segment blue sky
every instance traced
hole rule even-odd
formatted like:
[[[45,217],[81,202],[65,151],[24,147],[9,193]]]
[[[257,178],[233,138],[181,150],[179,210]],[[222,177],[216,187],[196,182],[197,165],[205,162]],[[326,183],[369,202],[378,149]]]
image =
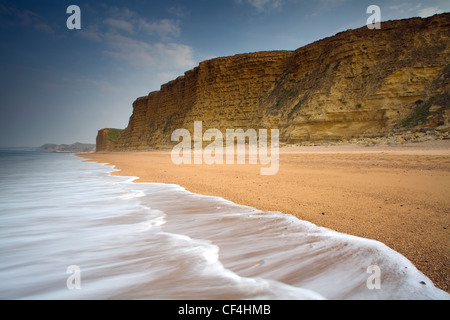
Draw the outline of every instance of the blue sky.
[[[98,129],[108,127],[125,128],[132,113],[132,104],[135,99],[159,88],[161,84],[176,78],[206,59],[249,52],[272,50],[292,50],[342,31],[364,26],[369,16],[366,12],[368,6],[374,4],[381,7],[382,21],[420,16],[424,17],[450,11],[450,2],[446,0],[391,0],[387,1],[343,0],[239,0],[90,1],[72,0],[38,1],[0,0],[0,113],[0,146],[38,146],[46,143],[69,144],[76,142],[94,143]],[[67,7],[74,4],[79,6],[81,11],[81,30],[70,30],[66,27]]]

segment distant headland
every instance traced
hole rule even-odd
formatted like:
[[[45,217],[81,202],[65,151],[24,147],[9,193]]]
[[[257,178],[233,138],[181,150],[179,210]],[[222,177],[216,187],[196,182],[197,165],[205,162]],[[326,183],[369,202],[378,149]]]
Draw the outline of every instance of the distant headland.
[[[88,144],[76,142],[76,143],[69,145],[63,144],[59,145],[55,144],[45,144],[37,148],[36,151],[44,152],[65,153],[76,153],[95,152],[96,146],[93,144]]]

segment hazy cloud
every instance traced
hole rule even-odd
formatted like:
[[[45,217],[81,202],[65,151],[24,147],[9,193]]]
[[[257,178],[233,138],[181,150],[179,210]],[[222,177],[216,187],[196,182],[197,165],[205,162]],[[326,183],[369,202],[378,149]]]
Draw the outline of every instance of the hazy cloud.
[[[94,25],[89,26],[79,31],[79,36],[88,40],[103,43],[105,47],[103,51],[104,54],[117,60],[132,66],[147,69],[157,70],[168,69],[168,72],[181,69],[182,70],[193,67],[195,63],[193,49],[189,46],[177,43],[171,39],[180,36],[181,30],[179,21],[175,21],[170,19],[160,19],[152,21],[141,16],[135,12],[127,8],[112,7],[105,10],[107,14],[102,24]]]
[[[281,7],[283,3],[284,0],[235,0],[236,2],[240,4],[245,2],[256,8],[258,12],[262,12]]]
[[[404,17],[418,16],[423,18],[431,16],[437,14],[444,13],[445,11],[437,7],[424,7],[422,3],[413,4],[409,2],[403,2],[388,6],[385,8],[382,7],[383,19],[384,20],[398,19],[399,14]]]
[[[132,33],[134,32],[134,27],[133,23],[122,19],[109,18],[104,20],[104,24],[105,24],[114,29],[119,30],[125,31],[131,34]]]
[[[396,13],[405,14],[410,14],[414,12],[417,12],[422,6],[420,3],[413,6],[411,3],[405,2],[404,3],[400,3],[393,5],[387,6],[385,11],[391,11]],[[385,7],[382,7],[382,11],[384,8]]]
[[[37,13],[30,10],[20,10],[16,8],[12,7],[8,7],[0,4],[0,26],[13,27],[30,27],[37,31],[46,33],[50,34],[54,34],[54,30],[48,23],[45,18]]]
[[[184,69],[193,67],[195,63],[193,56],[193,51],[191,47],[182,44],[170,43],[150,43],[113,33],[106,33],[104,38],[109,48],[103,52],[116,59],[124,61],[129,64],[139,67],[154,68],[160,69],[169,68],[180,68]]]
[[[176,5],[178,6],[173,6],[169,8],[168,7],[168,12],[175,16],[179,18],[182,18],[190,15],[191,14],[190,10],[186,8],[187,7],[180,5]]]
[[[421,9],[418,13],[420,17],[424,18],[432,16],[436,14],[440,14],[445,12],[444,11],[439,9],[440,8],[432,7],[429,7]]]
[[[109,6],[105,5],[103,5],[107,7],[107,11],[109,15],[113,18],[117,19],[128,20],[133,18],[137,16],[136,12],[126,7]]]
[[[139,31],[151,36],[156,36],[165,41],[169,41],[173,37],[177,37],[182,33],[179,25],[179,21],[168,19],[162,19],[153,21],[141,16],[137,13],[129,8],[112,6],[113,7],[108,7],[106,11],[109,17],[102,22],[109,27],[110,31],[125,32],[129,34]],[[174,8],[171,11],[175,14],[182,15],[181,7]]]
[[[313,0],[316,4],[317,2],[317,10],[320,11],[328,12],[332,10],[345,4],[349,0]]]
[[[83,28],[77,32],[77,35],[88,40],[97,42],[101,42],[103,39],[103,34],[99,31],[97,26],[88,26],[87,28]]]
[[[167,19],[162,20],[153,22],[149,22],[144,19],[139,19],[139,30],[143,31],[149,35],[156,35],[165,40],[169,40],[173,37],[180,36],[181,30],[179,26],[179,22]]]

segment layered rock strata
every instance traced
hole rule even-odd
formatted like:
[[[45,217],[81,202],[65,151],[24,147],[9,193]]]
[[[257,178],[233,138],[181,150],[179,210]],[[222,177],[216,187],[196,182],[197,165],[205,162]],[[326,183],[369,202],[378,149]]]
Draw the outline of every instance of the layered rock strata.
[[[174,146],[170,136],[175,129],[184,128],[193,132],[194,121],[203,121],[203,131],[213,127],[224,133],[226,129],[280,129],[280,142],[289,144],[345,140],[386,136],[402,127],[406,130],[438,128],[442,132],[448,132],[450,73],[450,14],[442,14],[425,19],[417,18],[381,23],[382,30],[370,30],[366,27],[347,31],[311,44],[294,51],[282,51],[250,53],[204,61],[199,66],[173,81],[163,85],[161,89],[135,101],[128,127],[122,132],[115,143],[110,143],[101,138],[96,150],[103,151],[141,150]],[[104,131],[99,131],[99,137],[106,137]]]

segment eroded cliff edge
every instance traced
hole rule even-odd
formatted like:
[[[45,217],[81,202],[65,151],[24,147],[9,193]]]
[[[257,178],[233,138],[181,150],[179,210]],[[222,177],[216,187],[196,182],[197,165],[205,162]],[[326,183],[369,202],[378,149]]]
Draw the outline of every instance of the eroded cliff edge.
[[[199,66],[173,81],[163,85],[160,90],[135,100],[128,127],[120,134],[114,143],[105,142],[105,131],[99,132],[101,142],[96,151],[141,150],[173,146],[170,135],[175,129],[184,128],[193,132],[194,121],[203,121],[203,129],[216,128],[223,132],[227,129],[280,129],[280,141],[286,143],[301,143],[307,141],[334,141],[359,137],[376,137],[389,135],[394,130],[406,129],[425,130],[431,128],[445,132],[449,132],[450,68],[450,14],[446,13],[425,19],[417,18],[382,23],[382,30],[370,30],[366,27],[347,31],[311,44],[294,51],[282,51],[250,53],[204,61]]]

